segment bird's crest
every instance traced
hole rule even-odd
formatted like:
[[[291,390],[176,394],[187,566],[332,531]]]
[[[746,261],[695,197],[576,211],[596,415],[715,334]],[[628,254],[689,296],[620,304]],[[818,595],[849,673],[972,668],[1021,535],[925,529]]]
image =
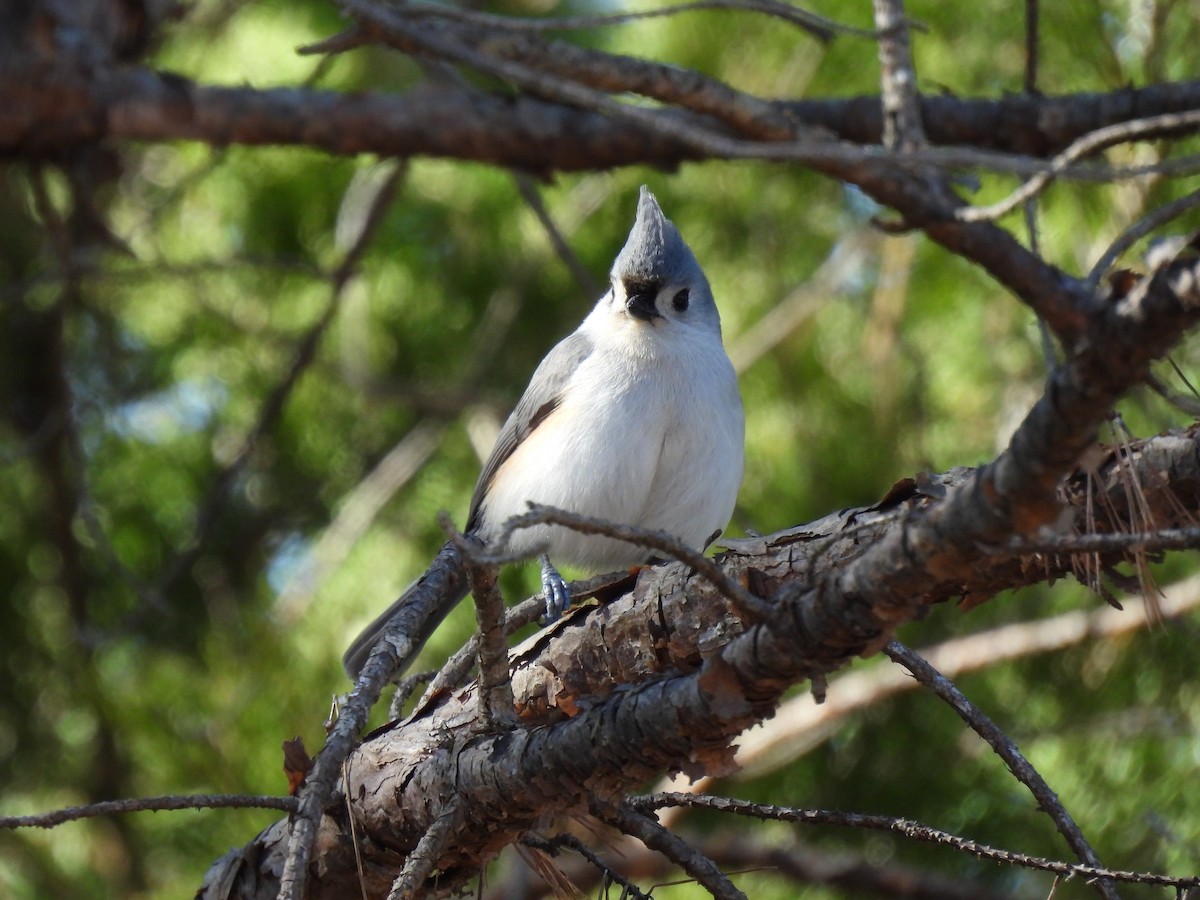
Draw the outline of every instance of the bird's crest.
[[[644,184],[641,188],[636,219],[625,245],[614,261],[611,275],[625,282],[654,282],[665,283],[683,280],[685,276],[699,270],[699,264],[674,224],[664,215],[653,195]]]

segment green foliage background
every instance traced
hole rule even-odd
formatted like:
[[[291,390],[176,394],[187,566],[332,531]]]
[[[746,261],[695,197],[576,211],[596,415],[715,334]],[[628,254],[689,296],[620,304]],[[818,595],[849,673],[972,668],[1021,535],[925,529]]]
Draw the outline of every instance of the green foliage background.
[[[441,542],[439,509],[462,521],[484,445],[543,353],[583,317],[592,299],[570,276],[508,173],[456,162],[414,159],[314,359],[232,483],[208,531],[175,579],[153,591],[195,537],[198,509],[260,418],[265,398],[284,378],[299,342],[332,302],[329,280],[383,164],[296,149],[174,145],[122,147],[120,176],[96,195],[104,216],[132,256],[94,245],[78,258],[79,285],[68,291],[27,167],[9,163],[0,182],[0,463],[0,813],[21,814],[113,797],[190,792],[284,793],[279,742],[298,733],[319,748],[327,697],[347,688],[337,660],[348,639],[409,581]],[[917,236],[883,238],[868,227],[875,208],[853,189],[788,166],[713,162],[667,173],[644,169],[558,177],[542,190],[552,215],[598,283],[631,223],[638,184],[648,183],[706,265],[732,347],[836,252],[850,253],[833,290],[741,374],[748,415],[748,469],[732,531],[776,529],[879,498],[897,478],[990,458],[1037,394],[1045,368],[1032,315],[982,273]],[[960,685],[1016,737],[1112,867],[1195,872],[1200,822],[1191,788],[1200,776],[1194,620],[984,671]],[[898,814],[1008,848],[1063,858],[1068,854],[1029,797],[942,704],[917,693],[878,705],[780,772],[719,789],[781,804]],[[215,811],[138,815],[0,834],[0,895],[16,898],[189,896],[211,861],[275,819],[272,813]],[[403,92],[421,78],[413,62],[381,50],[356,51],[323,63],[293,51],[344,26],[332,5],[268,0],[243,4],[200,2],[163,36],[152,63],[207,83]],[[710,11],[581,34],[571,39],[695,68],[767,97],[835,97],[878,93],[874,44],[846,36],[825,47],[771,18]],[[1041,88],[1050,93],[1106,90],[1195,75],[1196,4],[1075,0],[1042,5]],[[929,29],[914,39],[922,90],[997,98],[1022,89],[1023,4],[1010,0],[955,4],[925,1],[908,10]],[[1144,209],[1180,195],[1188,185],[1154,180],[1108,187],[1059,185],[1040,204],[1042,252],[1070,271],[1085,272],[1109,240]],[[363,479],[413,429],[437,426],[437,447],[330,572],[305,580],[315,543]],[[1021,897],[1045,897],[1049,880],[886,836],[768,826],[759,837],[951,873]],[[996,600],[966,615],[945,607],[901,635],[913,645],[1100,602],[1063,584]],[[59,335],[77,435],[73,449],[54,438],[62,426],[39,419],[42,380]],[[1164,406],[1137,395],[1124,413],[1141,434],[1182,421]],[[425,650],[430,665],[463,640],[472,620],[461,608]],[[809,8],[868,27],[870,6],[823,0]],[[755,898],[795,895],[766,871],[738,879]],[[50,201],[62,216],[72,212],[62,174],[44,171]],[[533,1],[492,8],[507,13],[587,12],[587,3],[543,9]],[[1013,181],[985,176],[975,198],[999,199]],[[745,823],[695,815],[694,830],[749,829]],[[505,575],[512,597],[533,588],[526,572]],[[1158,573],[1167,582],[1192,565],[1181,557]],[[1143,160],[1155,148],[1135,147],[1115,156]],[[1162,13],[1165,26],[1150,40],[1149,17]],[[1057,896],[1084,896],[1082,885],[1064,885]],[[698,896],[683,886],[655,896]]]

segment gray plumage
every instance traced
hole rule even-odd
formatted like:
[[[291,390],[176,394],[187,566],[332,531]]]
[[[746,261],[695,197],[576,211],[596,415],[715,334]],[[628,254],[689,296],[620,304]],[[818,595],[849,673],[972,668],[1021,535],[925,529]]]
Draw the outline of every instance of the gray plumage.
[[[575,332],[555,346],[537,368],[525,392],[504,425],[476,485],[468,520],[468,533],[494,543],[507,519],[525,512],[530,501],[567,509],[581,514],[668,532],[698,550],[723,529],[733,510],[743,466],[743,415],[735,374],[722,345],[719,316],[708,281],[689,247],[646,187],[642,188],[633,229],[612,267],[610,288]],[[582,535],[559,526],[540,525],[513,533],[507,551],[532,555],[546,549],[551,560],[607,571],[647,560],[646,549],[606,537]],[[355,641],[343,660],[349,674],[356,675],[396,609],[405,603],[408,591]],[[544,559],[543,578],[550,617],[567,597],[560,577]],[[418,647],[464,594],[455,592],[415,636]]]
[[[676,226],[666,218],[653,195],[644,185],[641,189],[635,223],[624,246],[614,261],[611,272],[613,277],[624,280],[670,282],[696,278],[708,283],[691,250],[683,240]]]
[[[494,446],[483,466],[472,497],[468,515],[467,532],[476,532],[482,524],[479,520],[480,506],[496,471],[512,454],[517,447],[560,403],[563,391],[571,374],[592,351],[592,343],[585,335],[573,333],[555,346],[539,365],[531,379],[530,384],[501,429]]]

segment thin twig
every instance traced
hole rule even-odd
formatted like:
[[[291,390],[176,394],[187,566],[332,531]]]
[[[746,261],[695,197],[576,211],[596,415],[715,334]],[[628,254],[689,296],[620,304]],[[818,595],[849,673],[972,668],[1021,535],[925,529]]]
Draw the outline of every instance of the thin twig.
[[[556,253],[580,287],[588,297],[597,298],[603,293],[603,289],[572,249],[564,236],[551,217],[532,177],[525,173],[515,172],[513,177],[519,192],[544,229]]]
[[[1055,793],[1002,729],[929,663],[901,642],[893,641],[883,650],[889,658],[903,666],[918,680],[944,701],[978,734],[989,744],[1017,779],[1027,786],[1037,801],[1039,808],[1049,816],[1070,847],[1084,864],[1098,869],[1103,867],[1094,850]],[[1108,900],[1117,900],[1118,896],[1112,883],[1104,878],[1095,882],[1096,891]]]
[[[623,804],[612,808],[594,807],[593,812],[596,816],[624,833],[635,837],[676,864],[719,900],[745,900],[746,895],[735,887],[728,877],[710,860],[681,838],[664,828],[651,816],[628,805]]]
[[[437,673],[434,669],[408,675],[398,681],[389,706],[389,719],[394,721],[402,717],[404,706],[419,685],[432,681]]]
[[[403,666],[411,662],[423,642],[422,630],[445,605],[446,598],[458,591],[465,576],[457,547],[448,543],[441,550],[422,578],[405,596],[405,603],[398,608],[361,668],[353,690],[346,698],[339,715],[301,790],[299,808],[291,820],[286,861],[280,879],[279,900],[300,900],[304,895],[309,857],[317,834],[317,827],[340,773],[342,765],[359,741],[359,736],[384,687]]]
[[[1139,240],[1200,205],[1200,189],[1173,201],[1153,209],[1122,232],[1109,246],[1097,261],[1089,273],[1086,282],[1090,288],[1095,289],[1103,276],[1123,253]]]
[[[494,30],[461,24],[433,30],[365,0],[339,0],[340,5],[363,22],[363,31],[340,37],[343,43],[352,39],[365,43],[380,42],[403,52],[457,63],[504,80],[534,94],[637,121],[653,129],[660,120],[658,112],[613,99],[612,93],[636,93],[663,103],[674,103],[723,122],[738,132],[766,141],[789,141],[803,133],[814,139],[818,132],[801,126],[785,109],[698,72],[628,56],[615,55],[560,42],[544,42],[530,35],[515,34],[497,35]],[[324,43],[306,49],[311,52],[324,52]]]
[[[418,708],[422,706],[432,697],[460,684],[466,679],[478,655],[478,634],[473,634],[469,640],[447,660],[430,683],[424,694],[417,704]],[[523,601],[507,611],[504,628],[506,637],[520,628],[535,622],[543,615],[545,608],[544,596],[538,594]]]
[[[564,849],[568,849],[582,857],[597,869],[607,881],[617,884],[622,888],[622,896],[640,900],[650,900],[650,895],[644,893],[633,883],[624,878],[575,836],[567,833],[561,833],[548,838],[526,833],[521,839],[521,843],[555,857]]]
[[[1026,61],[1024,79],[1024,90],[1026,94],[1037,94],[1038,67],[1039,61],[1039,33],[1040,19],[1039,0],[1026,0],[1025,7],[1025,39]]]
[[[892,832],[914,840],[944,845],[987,860],[1055,873],[1066,877],[1103,878],[1116,881],[1180,888],[1200,888],[1200,876],[1176,877],[1153,873],[1103,869],[1081,864],[1052,860],[995,848],[903,818],[823,810],[810,810],[755,803],[729,798],[678,793],[661,793],[640,797],[627,798],[626,805],[639,810],[653,810],[670,806],[681,806],[726,812],[760,820],[769,819],[808,825],[829,825]]]
[[[469,674],[477,656],[478,634],[473,634],[469,640],[446,661],[416,705],[419,709],[434,697],[463,683]],[[510,636],[521,628],[539,621],[544,614],[545,606],[544,593],[540,592],[508,609],[504,625],[505,635]],[[607,590],[615,583],[613,575],[603,575],[581,582],[573,582],[570,586],[572,599],[581,600],[593,596],[596,590]]]
[[[918,167],[926,165],[982,165],[1004,170],[1044,171],[1046,164],[1041,160],[1002,153],[925,148],[918,152],[892,153],[879,148],[850,147],[830,140],[821,133],[801,127],[764,101],[692,72],[685,72],[687,82],[681,82],[679,73],[664,66],[654,67],[650,84],[671,88],[669,95],[647,90],[646,95],[665,102],[678,102],[692,110],[724,120],[736,128],[761,135],[763,127],[780,130],[773,140],[742,140],[696,125],[694,121],[616,100],[606,92],[537,68],[528,62],[493,56],[453,39],[410,25],[402,16],[363,0],[338,0],[345,9],[375,30],[376,38],[404,52],[428,54],[464,65],[505,80],[534,94],[629,121],[707,156],[788,160],[815,163],[867,162],[873,159]],[[586,59],[605,63],[605,77],[617,77],[640,61],[592,53]],[[699,105],[695,85],[703,84],[704,105]],[[527,61],[534,58],[533,48],[522,54]],[[798,136],[786,140],[783,131]],[[580,77],[589,73],[576,69]]]
[[[1073,553],[1103,553],[1121,551],[1152,551],[1200,549],[1200,525],[1151,531],[1071,535],[1056,537],[1036,537],[1015,539],[997,551],[1007,554],[1050,553],[1060,554]]]
[[[435,867],[438,859],[462,821],[463,816],[462,801],[456,798],[450,801],[447,806],[421,838],[417,845],[409,854],[388,895],[387,900],[409,900],[417,895],[423,884]]]
[[[738,780],[759,778],[785,767],[826,741],[847,717],[916,687],[917,683],[895,666],[875,666],[846,673],[831,682],[826,703],[819,706],[801,694],[784,701],[771,719],[739,739],[735,761]],[[1013,623],[923,648],[921,653],[950,678],[1015,660],[1060,651],[1087,641],[1100,641],[1136,632],[1150,624],[1146,615],[1138,615],[1143,601],[1134,599],[1128,612],[1105,606],[1092,610],[1073,610],[1050,618]],[[1164,619],[1178,618],[1200,608],[1200,576],[1167,586],[1161,606]],[[661,791],[678,790],[694,794],[704,793],[712,783],[706,778],[695,780],[668,777],[659,782]],[[663,824],[673,828],[675,808],[659,816]]]
[[[1034,176],[1003,200],[986,207],[964,207],[957,210],[956,217],[961,222],[975,222],[998,219],[1043,190],[1070,164],[1113,145],[1178,131],[1193,130],[1200,125],[1200,109],[1178,113],[1171,113],[1124,122],[1098,129],[1079,138],[1051,160],[1045,170]]]
[[[501,548],[506,547],[512,532],[542,524],[556,524],[584,534],[599,534],[658,551],[690,567],[713,584],[714,588],[737,608],[759,620],[772,616],[773,608],[770,603],[753,594],[725,573],[718,564],[701,552],[684,544],[677,538],[664,532],[609,522],[598,518],[583,516],[545,505],[530,503],[528,513],[513,517],[506,521],[493,545]],[[496,553],[484,551],[479,558],[496,563],[512,561],[513,555],[503,552]]]
[[[1152,375],[1146,379],[1146,386],[1168,402],[1187,414],[1193,416],[1200,416],[1200,399],[1196,395],[1193,388],[1190,395],[1178,393],[1172,390],[1156,376]]]
[[[837,34],[869,38],[876,36],[871,30],[843,24],[787,4],[761,0],[696,0],[690,2],[643,11],[594,16],[548,17],[519,18],[492,14],[456,7],[449,7],[420,2],[411,2],[399,8],[412,17],[428,17],[448,18],[506,30],[543,32],[588,29],[620,25],[651,18],[666,17],[694,11],[709,10],[743,10],[780,18],[804,29],[822,41],[827,41]]]
[[[77,807],[71,807],[33,815],[0,817],[0,829],[11,829],[28,827],[51,828],[68,822],[95,817],[145,811],[159,811],[212,808],[255,808],[279,810],[291,812],[297,808],[297,798],[256,795],[217,795],[172,795],[104,801]]]
[[[509,674],[509,658],[504,626],[505,618],[504,600],[497,588],[498,567],[475,561],[471,553],[473,546],[464,540],[460,545],[466,564],[475,606],[477,625],[481,717],[481,727],[488,728],[511,726],[516,722],[511,681]]]

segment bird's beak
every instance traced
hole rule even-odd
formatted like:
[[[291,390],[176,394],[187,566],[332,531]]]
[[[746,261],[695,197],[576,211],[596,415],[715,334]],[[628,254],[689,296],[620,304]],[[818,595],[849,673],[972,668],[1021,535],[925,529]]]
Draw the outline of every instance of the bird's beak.
[[[644,321],[649,322],[656,318],[662,318],[656,307],[655,302],[657,294],[657,288],[652,285],[629,286],[625,302],[626,310],[635,317]]]

